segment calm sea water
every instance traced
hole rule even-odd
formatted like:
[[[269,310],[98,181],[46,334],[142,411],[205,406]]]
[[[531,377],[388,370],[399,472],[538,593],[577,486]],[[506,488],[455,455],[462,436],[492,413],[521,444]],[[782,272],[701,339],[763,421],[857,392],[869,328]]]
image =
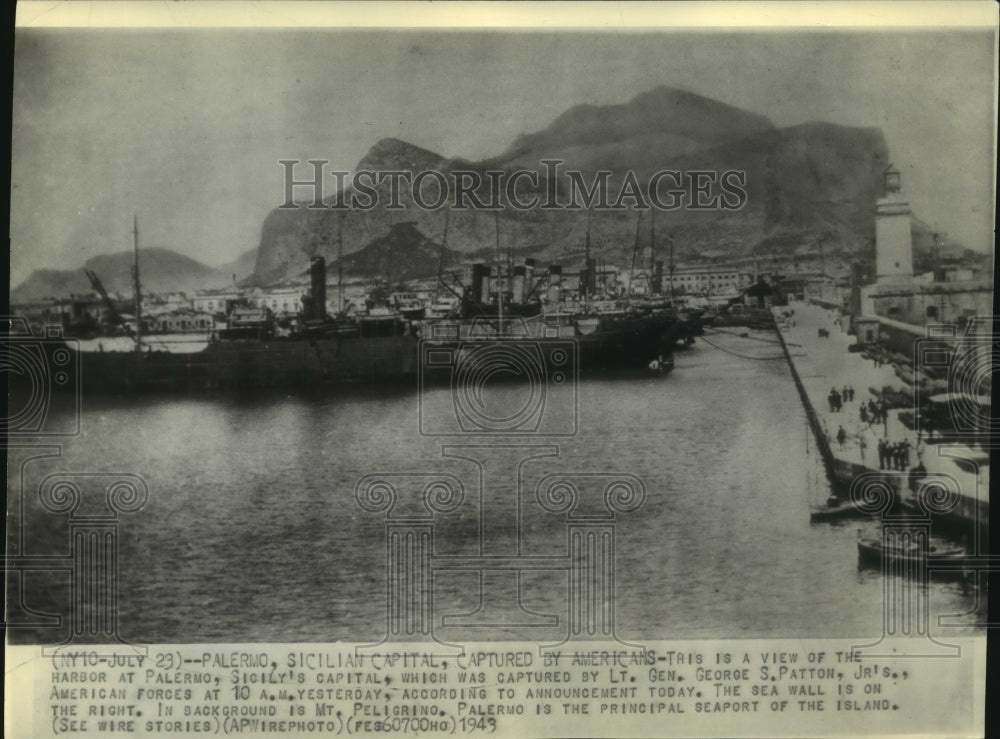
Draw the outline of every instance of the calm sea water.
[[[367,390],[319,395],[205,396],[191,398],[85,399],[81,435],[66,442],[60,457],[24,465],[24,485],[30,492],[51,472],[132,472],[145,478],[151,495],[143,510],[120,519],[119,630],[131,642],[379,640],[385,630],[385,550],[383,521],[356,505],[353,488],[361,477],[374,472],[450,472],[464,481],[467,501],[452,514],[438,518],[436,554],[475,554],[478,550],[478,470],[471,462],[443,457],[442,444],[497,443],[495,439],[434,438],[418,434],[420,397],[413,389]],[[560,554],[567,550],[564,519],[536,507],[533,494],[537,480],[549,473],[627,472],[643,480],[648,496],[640,510],[617,517],[617,632],[623,638],[880,636],[882,621],[881,574],[858,568],[854,536],[861,523],[810,525],[808,506],[829,494],[786,362],[752,361],[701,343],[676,356],[676,370],[667,376],[585,377],[578,385],[579,432],[571,438],[520,439],[512,444],[558,444],[558,457],[532,460],[522,465],[522,554]],[[495,455],[487,469],[488,547],[517,547],[514,469],[527,451],[512,447]],[[521,600],[529,611],[566,615],[566,577],[558,571],[524,575]],[[26,549],[65,549],[66,520],[39,510],[33,493],[25,497]],[[469,612],[477,607],[475,574],[441,573],[434,590],[439,614]],[[67,575],[32,573],[24,578],[24,601],[35,610],[59,612],[67,601]],[[969,612],[974,597],[953,584],[931,583],[931,615]],[[468,632],[477,637],[558,640],[560,629],[511,627]],[[777,357],[776,344],[731,336],[712,340],[736,352],[759,357]],[[524,386],[494,387],[493,405],[515,407],[524,399]],[[432,415],[452,408],[447,388],[425,394],[424,410]],[[13,506],[17,504],[21,469],[15,449],[7,478]],[[12,631],[12,639],[59,640],[49,630]],[[971,628],[935,631],[970,634]]]

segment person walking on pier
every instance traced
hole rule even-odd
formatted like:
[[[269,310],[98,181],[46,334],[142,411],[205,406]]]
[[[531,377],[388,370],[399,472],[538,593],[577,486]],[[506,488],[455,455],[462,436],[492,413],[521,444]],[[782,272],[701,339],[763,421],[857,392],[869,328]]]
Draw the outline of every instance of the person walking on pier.
[[[855,393],[853,386],[848,386],[847,393],[848,391],[848,400],[849,402],[853,402]]]
[[[859,407],[859,414],[861,423],[868,424],[868,416],[866,407],[863,403]]]
[[[885,469],[887,453],[888,451],[885,439],[879,439],[877,449],[879,460],[879,469]]]
[[[850,399],[848,386],[844,385],[842,389],[841,396],[844,402],[849,402]]]
[[[865,461],[865,451],[867,447],[867,443],[862,432],[859,431],[858,438],[858,443],[861,459],[863,465]]]
[[[844,447],[844,443],[846,439],[847,435],[845,430],[844,430],[843,426],[839,426],[836,436],[841,451]]]

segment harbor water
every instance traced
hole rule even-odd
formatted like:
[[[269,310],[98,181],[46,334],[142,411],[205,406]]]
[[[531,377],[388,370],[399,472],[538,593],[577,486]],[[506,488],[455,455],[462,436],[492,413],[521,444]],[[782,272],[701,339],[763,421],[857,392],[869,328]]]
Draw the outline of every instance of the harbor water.
[[[34,489],[51,472],[134,472],[147,482],[150,498],[142,510],[119,518],[119,633],[129,642],[378,641],[385,631],[385,520],[359,507],[353,494],[358,480],[372,473],[451,472],[466,485],[466,502],[451,515],[441,516],[435,534],[435,554],[466,554],[479,552],[478,471],[469,461],[443,455],[443,445],[502,443],[496,438],[421,435],[421,413],[447,413],[454,401],[447,386],[420,393],[406,387],[297,394],[84,398],[79,436],[65,440],[60,457],[19,465],[12,450],[8,477],[11,505],[18,505],[23,473],[25,549],[66,547],[65,519],[38,508]],[[583,376],[576,387],[576,435],[517,438],[497,459],[512,474],[485,487],[490,511],[509,505],[511,513],[485,522],[491,542],[529,555],[566,553],[565,518],[539,509],[533,496],[538,480],[551,473],[624,472],[642,479],[647,495],[640,509],[616,517],[616,634],[626,640],[730,637],[880,637],[882,625],[881,572],[858,568],[856,530],[867,523],[809,524],[809,504],[823,501],[829,492],[790,372],[772,333],[752,336],[719,335],[675,355],[675,370],[668,375]],[[520,594],[525,610],[562,616],[566,614],[566,573],[544,571],[524,574]],[[473,611],[477,606],[475,573],[443,573],[435,581],[435,615]],[[68,599],[69,577],[59,573],[31,573],[24,578],[24,602],[35,610],[59,613]],[[934,582],[929,593],[932,618],[973,610],[976,597],[956,583]],[[558,640],[559,628],[519,626],[512,624],[443,637]],[[514,471],[533,445],[558,446],[557,455],[533,459],[522,466],[520,508]],[[492,389],[494,402],[517,404],[525,389],[517,384]],[[60,641],[44,628],[11,631],[11,640]],[[936,638],[976,632],[967,627],[938,627]]]

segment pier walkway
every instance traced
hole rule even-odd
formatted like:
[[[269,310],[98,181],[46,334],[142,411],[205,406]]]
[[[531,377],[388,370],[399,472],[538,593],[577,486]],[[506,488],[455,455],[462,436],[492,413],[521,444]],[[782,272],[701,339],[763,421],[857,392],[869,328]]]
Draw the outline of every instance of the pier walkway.
[[[834,472],[835,483],[845,495],[854,476],[869,470],[879,472],[878,441],[884,438],[890,445],[908,440],[910,444],[909,468],[922,461],[929,474],[944,473],[955,479],[962,494],[983,501],[988,499],[988,466],[983,466],[978,475],[962,469],[954,461],[955,457],[972,457],[972,452],[965,447],[928,445],[899,420],[899,413],[913,408],[889,410],[885,424],[862,423],[859,407],[873,397],[869,389],[882,390],[886,385],[911,394],[913,389],[897,377],[891,362],[876,368],[874,362],[847,350],[856,339],[844,331],[837,321],[838,313],[822,307],[793,301],[785,308],[775,308],[776,316],[785,309],[794,311],[788,326],[781,328],[783,321],[778,319],[779,329],[792,362],[808,398],[807,411],[815,415],[819,432],[826,437],[818,442]],[[840,412],[831,411],[828,398],[832,387],[842,393],[845,386],[854,388],[854,401],[844,400]],[[841,426],[847,434],[843,446],[836,439]],[[830,333],[828,337],[819,337],[820,328]]]

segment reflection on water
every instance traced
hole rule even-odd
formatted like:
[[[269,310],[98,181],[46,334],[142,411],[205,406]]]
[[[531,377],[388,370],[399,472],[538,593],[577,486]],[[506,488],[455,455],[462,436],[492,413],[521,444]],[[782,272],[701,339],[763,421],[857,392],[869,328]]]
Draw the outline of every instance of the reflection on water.
[[[644,481],[647,497],[639,511],[617,516],[617,632],[624,639],[795,636],[879,636],[882,622],[882,586],[878,572],[857,569],[854,523],[810,526],[808,503],[825,499],[828,489],[818,470],[801,405],[784,361],[748,361],[701,344],[676,357],[676,370],[668,376],[586,377],[578,387],[579,432],[571,438],[524,437],[503,444],[557,444],[559,453],[524,463],[520,509],[515,474],[524,449],[495,452],[483,504],[490,513],[486,533],[478,531],[478,474],[473,462],[442,453],[443,444],[498,444],[496,437],[432,437],[419,434],[419,395],[411,389],[361,390],[316,396],[288,395],[86,400],[81,435],[66,442],[61,459],[34,462],[23,467],[28,491],[52,471],[130,471],[145,478],[151,497],[143,511],[122,518],[120,530],[120,632],[135,642],[380,640],[385,624],[385,545],[382,519],[359,508],[353,496],[357,480],[373,472],[448,471],[463,480],[467,493],[464,505],[437,520],[435,554],[477,554],[482,546],[534,554],[566,554],[565,520],[538,507],[533,495],[539,479],[552,472],[628,472]],[[544,571],[524,575],[522,598],[526,611],[565,616],[566,572]],[[476,608],[476,573],[441,572],[434,593],[438,615],[469,612]],[[39,511],[34,497],[25,497],[28,548],[66,551],[65,521]],[[37,610],[59,612],[67,598],[68,576],[33,572],[25,581],[25,600]],[[933,583],[930,594],[932,615],[967,612],[973,601],[954,584]],[[471,634],[479,638],[559,639],[560,629],[509,627]],[[453,407],[448,388],[437,388],[424,397],[424,409],[447,414]],[[516,409],[523,405],[523,386],[507,385],[494,389]],[[11,637],[56,640],[48,632],[28,630]],[[18,491],[20,467],[10,465],[9,489]],[[515,581],[497,582],[504,595],[514,596]]]

